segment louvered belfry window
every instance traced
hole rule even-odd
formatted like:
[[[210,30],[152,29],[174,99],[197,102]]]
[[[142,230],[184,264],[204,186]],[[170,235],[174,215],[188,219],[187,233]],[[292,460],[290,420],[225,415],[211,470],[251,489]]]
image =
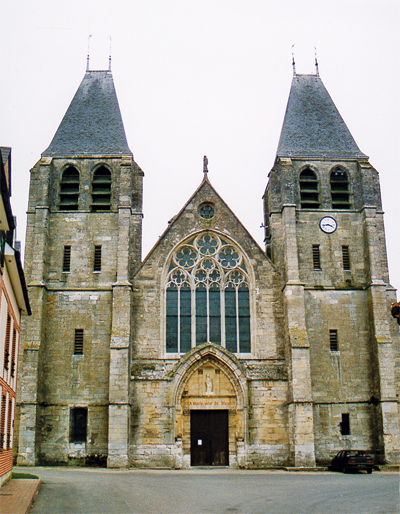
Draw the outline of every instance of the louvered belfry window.
[[[91,209],[93,212],[100,211],[109,211],[111,207],[111,172],[104,166],[100,166],[94,173],[92,183],[92,202]]]
[[[77,169],[73,166],[69,166],[63,173],[61,180],[60,186],[59,205],[59,210],[78,210],[79,204],[79,173]]]
[[[171,353],[185,353],[193,347],[209,342],[224,346],[233,353],[247,353],[251,352],[250,329],[250,303],[249,278],[244,256],[237,246],[221,236],[207,231],[200,234],[181,245],[174,251],[169,267],[166,289],[166,352]]]
[[[320,207],[319,196],[319,183],[316,175],[314,171],[310,168],[306,168],[301,172],[299,181],[300,187],[301,208],[317,209]]]
[[[332,209],[337,210],[350,209],[351,205],[350,200],[350,193],[349,182],[347,172],[341,168],[337,168],[331,172],[330,181],[331,193]]]

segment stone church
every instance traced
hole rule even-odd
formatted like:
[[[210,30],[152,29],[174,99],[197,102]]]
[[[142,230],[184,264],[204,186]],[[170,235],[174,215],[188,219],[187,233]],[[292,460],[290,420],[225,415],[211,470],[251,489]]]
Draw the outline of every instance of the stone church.
[[[53,139],[31,171],[25,262],[32,316],[23,318],[16,446],[18,465],[71,464],[143,467],[187,468],[194,466],[226,466],[246,468],[281,466],[311,467],[327,463],[340,449],[353,448],[370,450],[380,463],[399,463],[399,425],[400,344],[397,322],[389,315],[395,292],[389,281],[379,175],[360,150],[318,75],[294,74],[278,147],[263,197],[265,217],[265,249],[260,247],[209,181],[206,157],[202,181],[145,258],[141,259],[143,173],[128,146],[111,71],[92,71],[88,69]]]

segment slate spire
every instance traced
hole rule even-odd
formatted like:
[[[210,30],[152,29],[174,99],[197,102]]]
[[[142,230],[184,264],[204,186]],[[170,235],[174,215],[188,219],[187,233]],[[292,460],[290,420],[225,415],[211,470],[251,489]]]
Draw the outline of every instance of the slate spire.
[[[111,71],[91,71],[87,70],[83,79],[51,143],[49,147],[43,152],[43,156],[71,157],[76,156],[89,156],[133,155],[128,146],[112,75]]]
[[[312,159],[367,159],[366,155],[361,152],[325,87],[319,75],[304,75],[294,74],[277,152],[277,157]]]

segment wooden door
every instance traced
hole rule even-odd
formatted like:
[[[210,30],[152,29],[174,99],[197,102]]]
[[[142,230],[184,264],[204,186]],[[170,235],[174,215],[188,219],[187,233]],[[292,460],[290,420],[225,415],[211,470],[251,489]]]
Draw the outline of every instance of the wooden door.
[[[191,466],[229,466],[229,460],[228,425],[228,410],[191,410]]]

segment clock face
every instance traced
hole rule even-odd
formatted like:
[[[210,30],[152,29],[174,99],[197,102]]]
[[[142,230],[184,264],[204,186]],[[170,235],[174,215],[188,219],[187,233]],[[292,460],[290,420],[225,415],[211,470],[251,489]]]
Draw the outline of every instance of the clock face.
[[[337,228],[337,222],[334,218],[329,216],[325,216],[320,220],[319,224],[322,231],[329,234],[335,232]]]

